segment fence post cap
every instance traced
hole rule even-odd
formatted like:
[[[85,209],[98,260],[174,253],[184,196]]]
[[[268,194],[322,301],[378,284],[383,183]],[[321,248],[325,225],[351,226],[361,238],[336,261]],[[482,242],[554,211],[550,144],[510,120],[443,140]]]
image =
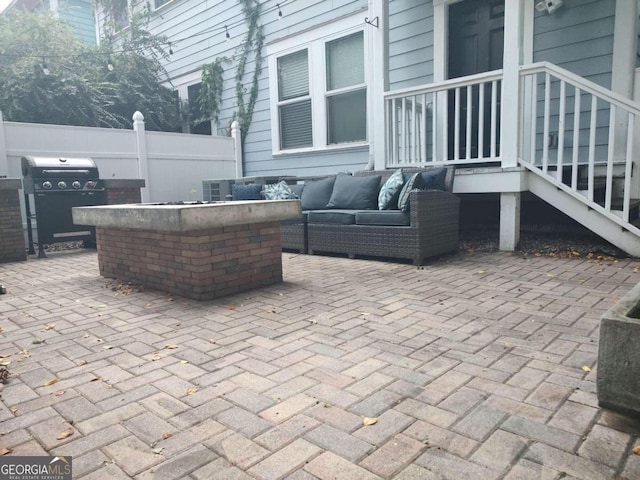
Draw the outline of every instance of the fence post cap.
[[[137,122],[140,122],[144,120],[144,116],[143,115],[140,111],[136,111],[133,115],[133,120]]]

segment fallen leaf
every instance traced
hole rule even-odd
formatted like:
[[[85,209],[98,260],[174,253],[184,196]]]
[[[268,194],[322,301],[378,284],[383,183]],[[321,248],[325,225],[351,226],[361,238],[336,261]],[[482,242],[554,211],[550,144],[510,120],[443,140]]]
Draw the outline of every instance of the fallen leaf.
[[[158,448],[153,448],[152,451],[154,454],[158,454],[158,455],[162,453],[163,449],[163,447],[156,447]]]
[[[169,302],[173,302],[174,299],[172,297],[168,297],[167,300]]]
[[[85,334],[84,336],[83,334],[83,338],[90,338],[90,335],[89,334]]]
[[[152,307],[154,305],[151,303],[147,303],[146,306],[148,308]]]
[[[547,274],[547,277],[551,278],[555,278],[557,276],[553,274]]]
[[[37,338],[32,341],[32,344],[41,344],[45,342],[45,340],[38,338]]]
[[[268,313],[274,314],[276,313],[276,309],[274,308],[272,308],[268,310]]]
[[[183,364],[187,364],[190,363],[186,360],[181,360],[180,363]]]
[[[157,361],[161,359],[163,357],[157,353],[156,353],[152,355],[151,360],[153,361]]]
[[[378,421],[378,419],[374,417],[364,417],[363,420],[363,425],[366,426],[370,426],[376,424]]]
[[[582,370],[586,372],[591,372],[591,368],[585,365],[583,367],[582,365]]]
[[[15,362],[21,362],[25,359],[21,358],[19,358],[15,360],[17,361]]]
[[[372,314],[369,312],[359,312],[359,315],[366,316]]]
[[[54,378],[44,383],[44,386],[49,386],[54,384],[58,382],[58,379],[56,378]]]
[[[166,440],[167,439],[173,436],[173,434],[171,433],[163,433],[162,438]]]
[[[46,331],[51,330],[55,328],[55,324],[47,324],[44,329]]]
[[[3,327],[0,327],[0,332],[3,332]]]
[[[209,339],[209,343],[214,344],[216,343],[216,340],[214,338],[210,338],[212,339]]]
[[[0,354],[0,359],[8,358],[9,357],[13,355],[11,354]]]
[[[30,358],[31,356],[29,352],[25,349],[22,350],[17,353],[21,355],[22,355],[26,358]]]
[[[0,366],[7,366],[11,364],[11,361],[2,361],[1,363],[0,361]]]
[[[235,310],[236,308],[236,306],[234,305],[228,305],[227,308],[229,310]]]
[[[104,380],[100,377],[96,377],[92,378],[89,382],[92,382],[100,381]]]
[[[282,293],[278,293],[279,296],[284,296],[284,294]]]
[[[640,446],[635,446],[637,447],[633,448],[632,452],[636,455],[640,455]]]
[[[165,348],[168,349],[177,349],[178,347],[178,345],[172,344],[169,344],[165,345]]]
[[[12,449],[8,448],[1,448],[0,451],[0,456],[3,456],[7,454],[12,452]]]
[[[476,273],[481,274],[487,273],[486,272],[485,270],[481,270]]]
[[[9,409],[12,414],[15,415],[16,415],[16,414],[18,410],[18,409],[19,408],[13,407]]]
[[[68,429],[58,434],[57,438],[58,440],[62,440],[67,438],[75,433],[75,430],[71,427],[68,428]]]
[[[104,341],[104,339],[100,338],[99,337],[96,341],[99,343],[103,343]]]
[[[89,363],[85,360],[82,360],[76,363],[78,364],[76,365],[81,366],[86,365]]]
[[[104,347],[103,345],[103,349],[108,350],[112,349],[113,347],[109,345],[105,345]]]
[[[559,471],[557,478],[560,479],[565,478],[567,475],[567,473],[563,471],[561,471],[560,473]]]
[[[66,390],[61,390],[54,392],[55,397],[56,396],[60,396],[64,395],[65,391]]]
[[[198,386],[194,386],[196,387],[192,387],[188,389],[187,388],[186,395],[190,395],[195,394],[198,390]]]

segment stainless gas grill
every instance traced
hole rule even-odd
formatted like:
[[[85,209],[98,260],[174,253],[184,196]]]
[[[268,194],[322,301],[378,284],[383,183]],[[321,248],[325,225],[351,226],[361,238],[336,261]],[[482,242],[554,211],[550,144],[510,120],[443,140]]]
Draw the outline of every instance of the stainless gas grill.
[[[91,158],[67,158],[24,156],[22,160],[22,166],[29,247],[29,254],[35,254],[34,243],[38,244],[39,258],[45,258],[44,245],[62,242],[83,241],[86,247],[95,245],[95,231],[94,227],[74,225],[72,218],[72,207],[100,205],[105,203],[104,187],[99,177],[98,168]],[[32,219],[36,219],[37,233],[37,242],[33,238]],[[35,212],[31,211],[31,198],[33,198]]]

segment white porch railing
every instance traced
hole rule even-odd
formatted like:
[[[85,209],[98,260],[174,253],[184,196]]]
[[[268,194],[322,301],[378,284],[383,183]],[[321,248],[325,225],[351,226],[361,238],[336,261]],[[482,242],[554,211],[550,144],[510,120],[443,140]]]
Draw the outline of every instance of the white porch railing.
[[[500,161],[500,98],[502,70],[453,79],[422,87],[399,90],[385,95],[385,113],[387,140],[386,168],[406,166],[431,165],[435,163],[468,164]]]
[[[521,164],[555,184],[559,188],[588,203],[593,208],[612,218],[621,218],[625,222],[629,222],[632,198],[637,197],[638,181],[632,182],[633,162],[638,147],[634,143],[634,125],[638,124],[640,109],[631,101],[579,76],[554,65],[544,62],[521,67],[521,156]]]

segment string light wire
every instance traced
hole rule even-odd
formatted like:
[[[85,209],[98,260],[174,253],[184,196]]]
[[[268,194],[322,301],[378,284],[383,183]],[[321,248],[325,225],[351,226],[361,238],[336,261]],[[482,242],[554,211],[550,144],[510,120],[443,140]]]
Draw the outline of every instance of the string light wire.
[[[180,43],[203,35],[219,33],[225,32],[225,38],[228,42],[232,37],[228,31],[247,22],[243,17],[238,20],[221,26],[211,27],[181,38],[172,40],[167,42],[169,49],[169,55],[173,55],[174,52],[173,47]],[[47,54],[46,57],[50,59],[59,58],[79,58],[93,56],[99,56],[99,53],[80,53],[74,54],[68,53],[66,54]],[[29,58],[44,59],[43,54],[13,54],[0,52],[0,57],[19,58]],[[282,5],[295,0],[284,0],[269,8],[265,9],[263,15],[274,11],[278,11],[278,19],[282,18],[281,4]],[[126,49],[113,50],[110,54],[114,55],[134,52],[138,50],[134,48]],[[48,71],[48,65],[43,61],[43,72],[45,64]],[[107,65],[112,64],[109,57]]]

